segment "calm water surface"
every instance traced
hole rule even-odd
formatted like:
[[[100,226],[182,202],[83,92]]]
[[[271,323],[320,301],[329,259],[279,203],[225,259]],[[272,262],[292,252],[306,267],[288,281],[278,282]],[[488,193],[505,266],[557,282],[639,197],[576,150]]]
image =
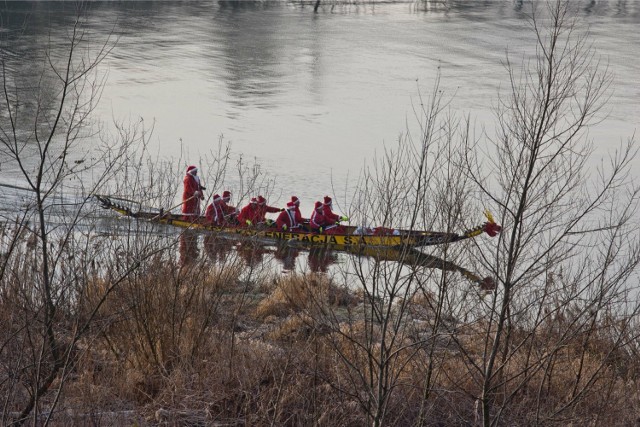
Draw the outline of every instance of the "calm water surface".
[[[112,119],[140,118],[155,123],[154,141],[163,157],[175,158],[185,149],[190,164],[217,145],[220,134],[231,143],[234,154],[258,159],[266,172],[277,179],[273,203],[284,203],[291,193],[300,195],[309,208],[313,200],[332,192],[332,182],[340,189],[359,172],[361,166],[386,145],[392,145],[400,133],[416,127],[413,109],[420,95],[428,96],[439,69],[445,93],[453,98],[452,111],[471,115],[477,127],[491,128],[491,106],[496,102],[496,92],[508,83],[503,64],[507,50],[514,61],[533,53],[534,41],[526,23],[527,2],[497,1],[448,1],[446,6],[429,2],[332,6],[327,2],[315,15],[311,6],[286,2],[162,1],[140,2],[93,2],[91,14],[91,28],[104,35],[113,29],[121,39],[104,65],[109,75],[96,117],[107,123]],[[640,122],[640,1],[577,1],[583,21],[589,25],[593,42],[615,76],[608,118],[590,131],[600,155],[634,133]],[[52,29],[52,38],[61,37],[75,10],[67,4],[54,2],[7,2],[2,4],[4,32],[30,11],[26,44]],[[0,181],[11,182],[14,176],[10,168],[2,167]]]

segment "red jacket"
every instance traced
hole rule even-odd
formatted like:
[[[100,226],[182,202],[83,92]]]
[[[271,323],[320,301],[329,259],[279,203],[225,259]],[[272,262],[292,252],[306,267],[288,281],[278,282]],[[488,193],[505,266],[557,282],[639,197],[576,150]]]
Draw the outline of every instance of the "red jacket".
[[[221,208],[224,214],[224,217],[225,223],[232,224],[237,224],[237,219],[239,212],[237,208],[233,206],[228,205],[223,199],[220,203]]]
[[[280,212],[284,209],[269,206],[265,204],[263,205],[258,205],[258,206],[257,210],[259,214],[259,218],[258,222],[265,222],[266,220],[266,213],[273,213]]]
[[[225,201],[221,201],[221,208],[223,211],[225,216],[227,216],[236,213],[237,210],[236,207],[228,205]]]
[[[200,201],[204,198],[202,192],[203,188],[199,181],[192,174],[186,173],[183,182],[184,186],[182,200],[183,200],[182,209],[182,213],[187,214],[196,215],[200,215]]]
[[[293,210],[286,210],[281,212],[276,221],[276,223],[278,230],[282,231],[285,224],[289,230],[290,229],[299,225],[300,225],[303,220],[301,215],[299,211]]]
[[[317,231],[320,227],[324,227],[326,224],[326,220],[322,212],[317,211],[319,210],[314,209],[310,218],[310,220],[309,224],[311,229],[315,231]]]
[[[323,217],[324,215],[326,225],[332,225],[339,221],[340,217],[340,216],[332,212],[331,207],[330,205],[323,205]]]
[[[248,220],[255,224],[261,221],[260,211],[257,205],[252,205],[251,203],[243,207],[238,216],[238,220],[241,226],[247,225],[246,222]]]
[[[223,209],[222,202],[213,202],[207,207],[206,212],[206,217],[208,221],[215,225],[221,226],[225,222]]]

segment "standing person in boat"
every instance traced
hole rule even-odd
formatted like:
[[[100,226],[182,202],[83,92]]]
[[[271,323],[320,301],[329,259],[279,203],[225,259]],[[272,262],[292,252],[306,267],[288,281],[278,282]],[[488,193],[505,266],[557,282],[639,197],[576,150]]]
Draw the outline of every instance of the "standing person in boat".
[[[250,203],[242,208],[237,218],[240,226],[253,226],[260,222],[260,212],[258,207],[258,203],[256,198],[251,198]]]
[[[278,217],[276,221],[276,226],[279,231],[299,231],[301,226],[302,216],[296,211],[296,207],[294,202],[288,202],[286,210],[282,211]]]
[[[196,166],[190,165],[187,169],[183,182],[184,186],[182,200],[182,212],[184,220],[194,220],[201,214],[200,206],[200,202],[204,199],[203,192],[206,188],[202,184],[200,178],[197,174],[198,170]]]
[[[239,212],[238,209],[234,206],[229,205],[230,200],[232,195],[230,191],[226,190],[223,192],[221,205],[224,213],[225,221],[230,224],[237,224],[237,216]]]
[[[220,226],[225,225],[225,219],[223,205],[223,198],[217,194],[213,196],[213,200],[207,208],[205,213],[207,221],[213,225]]]
[[[312,231],[321,233],[324,231],[324,227],[326,223],[325,218],[323,212],[323,203],[319,201],[315,201],[315,206],[309,221],[309,226]]]
[[[268,213],[274,213],[281,212],[285,210],[284,208],[280,208],[274,207],[267,205],[267,201],[261,194],[257,197],[259,216],[259,222],[267,223],[267,225],[273,225],[273,220],[267,220],[266,215]]]

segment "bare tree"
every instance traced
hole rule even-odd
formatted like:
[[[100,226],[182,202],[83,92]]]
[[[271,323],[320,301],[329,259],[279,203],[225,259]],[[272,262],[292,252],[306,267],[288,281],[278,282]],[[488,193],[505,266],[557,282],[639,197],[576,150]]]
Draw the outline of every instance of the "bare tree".
[[[602,391],[598,384],[605,377],[608,360],[626,344],[619,333],[612,330],[604,318],[610,316],[622,322],[624,331],[639,308],[627,298],[631,285],[630,278],[639,261],[636,221],[638,189],[630,180],[629,168],[637,153],[633,141],[621,144],[608,164],[594,165],[593,147],[587,140],[587,128],[598,121],[608,97],[612,77],[606,65],[601,62],[590,45],[586,33],[580,33],[568,1],[554,1],[539,9],[534,6],[530,21],[537,41],[536,56],[517,67],[507,57],[506,68],[509,76],[510,94],[501,98],[496,110],[497,135],[485,142],[467,144],[468,169],[484,200],[490,200],[505,229],[492,252],[480,252],[484,264],[493,271],[500,285],[486,304],[480,330],[486,339],[481,356],[467,347],[469,374],[478,381],[479,414],[485,427],[505,422],[546,423],[566,417],[584,422],[595,415],[592,408],[585,418],[574,418],[588,397]],[[560,354],[579,360],[582,365],[568,381],[572,386],[552,389],[561,396],[549,397],[558,371]],[[596,353],[591,347],[596,339],[596,330],[610,332],[610,350]],[[535,412],[513,410],[514,400],[535,393]],[[574,346],[575,352],[566,355],[566,349]],[[557,328],[551,333],[550,324]]]
[[[130,259],[111,272],[110,280],[92,306],[85,305],[87,287],[107,262],[105,246],[89,234],[93,220],[89,196],[109,178],[129,155],[131,146],[146,139],[149,134],[134,132],[130,138],[105,144],[102,151],[87,143],[96,136],[91,116],[100,98],[105,76],[98,67],[116,45],[110,34],[98,44],[86,25],[87,16],[83,5],[78,5],[76,20],[67,28],[67,44],[63,46],[43,42],[41,50],[26,53],[17,48],[20,35],[8,34],[0,48],[0,65],[2,69],[2,113],[0,117],[0,152],[4,165],[15,170],[24,183],[26,206],[21,207],[15,233],[28,233],[22,240],[9,240],[0,277],[2,293],[3,331],[0,347],[3,361],[0,383],[4,392],[2,424],[22,424],[31,418],[34,424],[48,423],[61,396],[62,389],[76,361],[79,341],[90,328],[100,306],[112,290],[139,265],[139,260]]]
[[[443,368],[440,355],[455,326],[455,316],[462,311],[458,302],[479,294],[479,286],[467,280],[470,276],[479,281],[478,276],[455,264],[469,245],[458,243],[430,248],[423,253],[409,248],[392,249],[372,249],[360,253],[356,250],[342,276],[333,277],[344,287],[356,292],[361,298],[361,303],[346,310],[328,305],[324,299],[315,300],[311,290],[307,298],[315,302],[307,307],[305,313],[311,321],[309,327],[327,331],[325,341],[339,362],[339,367],[324,379],[350,403],[357,404],[363,413],[362,422],[368,425],[420,424],[433,417],[427,408],[436,380]],[[396,147],[387,149],[362,172],[349,212],[350,220],[364,228],[378,226],[386,229],[429,230],[435,229],[455,233],[465,229],[471,221],[482,218],[481,211],[470,214],[466,203],[471,183],[460,166],[464,161],[458,140],[460,123],[452,116],[445,114],[448,104],[444,99],[437,79],[427,100],[421,99],[416,108],[416,118],[421,125],[419,138],[414,138],[410,132],[399,137]],[[309,275],[308,289],[314,289],[314,279]],[[417,395],[409,406],[404,398]]]
[[[328,328],[327,340],[341,364],[326,380],[339,393],[360,405],[367,424],[406,423],[464,423],[473,418],[483,425],[552,423],[567,420],[584,423],[605,415],[606,405],[599,396],[617,397],[620,383],[631,377],[618,367],[633,358],[638,309],[632,277],[640,261],[640,246],[636,220],[639,189],[630,179],[630,166],[637,153],[633,140],[622,143],[606,165],[594,166],[586,130],[600,119],[608,97],[611,74],[595,55],[586,34],[579,34],[567,2],[557,1],[531,14],[532,32],[538,45],[535,56],[518,67],[506,60],[511,95],[501,99],[496,111],[498,136],[487,140],[471,138],[470,119],[459,121],[447,112],[436,83],[430,103],[420,103],[421,138],[402,137],[394,150],[386,150],[363,175],[350,210],[351,219],[362,225],[455,231],[465,227],[485,207],[497,214],[506,231],[495,241],[483,239],[466,244],[444,245],[430,251],[447,262],[464,260],[468,268],[494,276],[498,285],[488,297],[453,272],[465,269],[432,270],[410,261],[410,252],[398,254],[399,263],[389,263],[383,254],[369,258],[355,257],[352,270],[344,272],[343,285],[359,290],[363,303],[346,311],[336,311],[319,303],[306,312],[315,328]],[[420,390],[415,413],[399,400],[415,394]]]

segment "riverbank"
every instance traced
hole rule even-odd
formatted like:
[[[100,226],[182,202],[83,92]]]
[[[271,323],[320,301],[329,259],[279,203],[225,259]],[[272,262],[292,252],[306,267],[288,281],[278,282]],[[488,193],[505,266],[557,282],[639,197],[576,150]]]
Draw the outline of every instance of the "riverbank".
[[[493,329],[488,319],[467,320],[446,314],[438,291],[415,290],[391,306],[362,288],[346,287],[335,278],[316,273],[279,275],[248,269],[232,260],[216,267],[204,261],[185,265],[160,256],[113,289],[105,278],[93,277],[81,296],[85,307],[96,307],[98,301],[109,295],[93,320],[91,328],[71,348],[68,368],[55,378],[51,393],[39,400],[40,417],[51,415],[51,425],[125,425],[306,425],[339,426],[370,424],[375,414],[373,401],[384,384],[387,402],[382,415],[388,425],[468,425],[477,414],[475,399],[481,389],[474,369],[482,366],[487,335]],[[523,351],[502,367],[503,387],[494,398],[509,401],[509,422],[518,425],[542,422],[541,412],[549,416],[566,404],[566,397],[577,387],[581,404],[569,414],[573,423],[586,424],[600,418],[618,426],[633,422],[638,401],[636,390],[640,365],[634,354],[622,351],[615,338],[606,334],[608,319],[600,319],[582,334],[570,337],[566,332],[574,327],[568,317],[554,316],[535,330],[536,347]],[[527,358],[554,359],[547,369],[532,369],[526,374],[530,384],[515,396],[508,392],[528,365]],[[6,293],[0,302],[1,323],[7,325],[14,310]],[[19,348],[4,346],[2,357],[7,362],[20,357]],[[512,324],[512,341],[531,332],[525,325]],[[84,312],[63,328],[70,332],[91,313]],[[11,328],[4,328],[2,342],[6,343]],[[55,399],[57,405],[52,414],[48,409]],[[73,313],[59,312],[59,316],[73,317]],[[550,345],[562,341],[562,348]]]

